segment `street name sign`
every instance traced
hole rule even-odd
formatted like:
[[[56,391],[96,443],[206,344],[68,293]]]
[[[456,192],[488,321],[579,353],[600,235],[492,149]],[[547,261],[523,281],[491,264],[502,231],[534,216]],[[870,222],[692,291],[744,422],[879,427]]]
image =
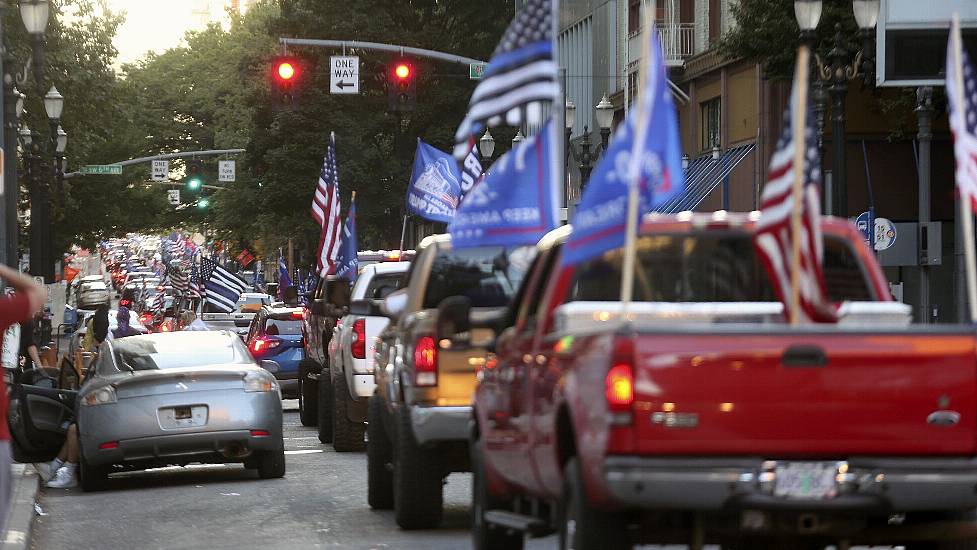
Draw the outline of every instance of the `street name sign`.
[[[176,206],[180,205],[181,202],[180,197],[180,190],[178,189],[167,190],[169,204]]]
[[[168,160],[153,160],[152,164],[151,181],[167,181],[169,172],[169,164]]]
[[[223,182],[234,182],[236,174],[236,165],[234,160],[221,160],[219,163],[219,174],[218,181]]]
[[[359,94],[359,56],[330,56],[330,93],[335,94]]]
[[[485,63],[470,63],[470,72],[469,74],[470,80],[477,80],[481,79],[484,74],[487,64]]]
[[[123,168],[121,165],[87,165],[81,167],[80,171],[82,174],[101,175],[107,174],[110,175],[121,175]]]

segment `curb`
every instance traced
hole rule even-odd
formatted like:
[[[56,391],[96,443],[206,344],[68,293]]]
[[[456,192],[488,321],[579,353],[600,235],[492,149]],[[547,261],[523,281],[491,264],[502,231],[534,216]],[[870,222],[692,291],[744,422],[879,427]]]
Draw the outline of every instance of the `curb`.
[[[11,467],[12,488],[11,493],[10,511],[0,547],[4,550],[25,550],[29,548],[36,501],[40,486],[40,479],[33,467],[27,464],[13,463]]]

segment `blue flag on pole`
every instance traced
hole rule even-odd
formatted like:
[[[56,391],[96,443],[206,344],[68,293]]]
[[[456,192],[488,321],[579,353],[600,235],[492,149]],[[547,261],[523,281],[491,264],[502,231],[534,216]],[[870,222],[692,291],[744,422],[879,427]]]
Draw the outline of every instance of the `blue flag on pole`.
[[[491,167],[486,175],[466,196],[448,229],[455,248],[498,245],[507,246],[532,245],[558,224],[557,206],[559,189],[554,150],[554,126],[551,120],[544,125],[538,135],[528,138],[502,157]]]
[[[639,185],[639,217],[685,191],[684,172],[681,165],[682,152],[676,113],[668,87],[662,55],[656,31],[647,33],[650,55],[639,102],[616,132],[610,145],[595,169],[572,221],[573,231],[564,249],[563,262],[569,265],[584,261],[624,245],[629,185]]]
[[[409,211],[431,221],[447,223],[452,220],[461,194],[461,176],[457,162],[452,156],[433,147],[418,139],[411,182],[407,192],[407,203]]]
[[[355,282],[358,274],[358,247],[356,231],[355,212],[355,198],[351,202],[350,207],[341,237],[341,242],[336,261],[336,268],[335,275],[340,278],[344,278],[349,280],[351,284]]]
[[[292,282],[288,272],[287,266],[281,250],[279,248],[278,273],[278,297],[283,299],[285,289],[292,286]]]

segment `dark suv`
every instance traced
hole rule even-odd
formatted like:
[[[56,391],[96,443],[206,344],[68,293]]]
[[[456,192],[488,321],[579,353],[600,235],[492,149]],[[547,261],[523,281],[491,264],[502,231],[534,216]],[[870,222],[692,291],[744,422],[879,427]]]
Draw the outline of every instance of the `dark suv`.
[[[328,406],[321,412],[318,407],[320,392],[328,389],[327,385],[318,384],[321,375],[328,377],[328,347],[338,321],[348,312],[350,301],[350,284],[348,280],[330,276],[319,280],[314,289],[308,296],[308,304],[303,310],[304,359],[299,366],[299,381],[300,419],[304,426],[319,426],[319,438],[322,443],[329,443],[332,439],[332,420],[327,416],[325,422],[321,422],[321,414],[329,412]]]

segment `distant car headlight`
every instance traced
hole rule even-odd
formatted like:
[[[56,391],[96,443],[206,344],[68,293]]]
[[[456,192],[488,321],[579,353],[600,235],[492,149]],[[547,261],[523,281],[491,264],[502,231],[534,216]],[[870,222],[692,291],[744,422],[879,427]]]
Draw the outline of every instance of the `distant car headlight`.
[[[277,390],[277,384],[273,376],[259,372],[248,372],[244,377],[244,388],[246,392],[265,392]]]
[[[117,402],[117,395],[115,389],[111,386],[107,386],[86,394],[81,404],[92,406]]]

